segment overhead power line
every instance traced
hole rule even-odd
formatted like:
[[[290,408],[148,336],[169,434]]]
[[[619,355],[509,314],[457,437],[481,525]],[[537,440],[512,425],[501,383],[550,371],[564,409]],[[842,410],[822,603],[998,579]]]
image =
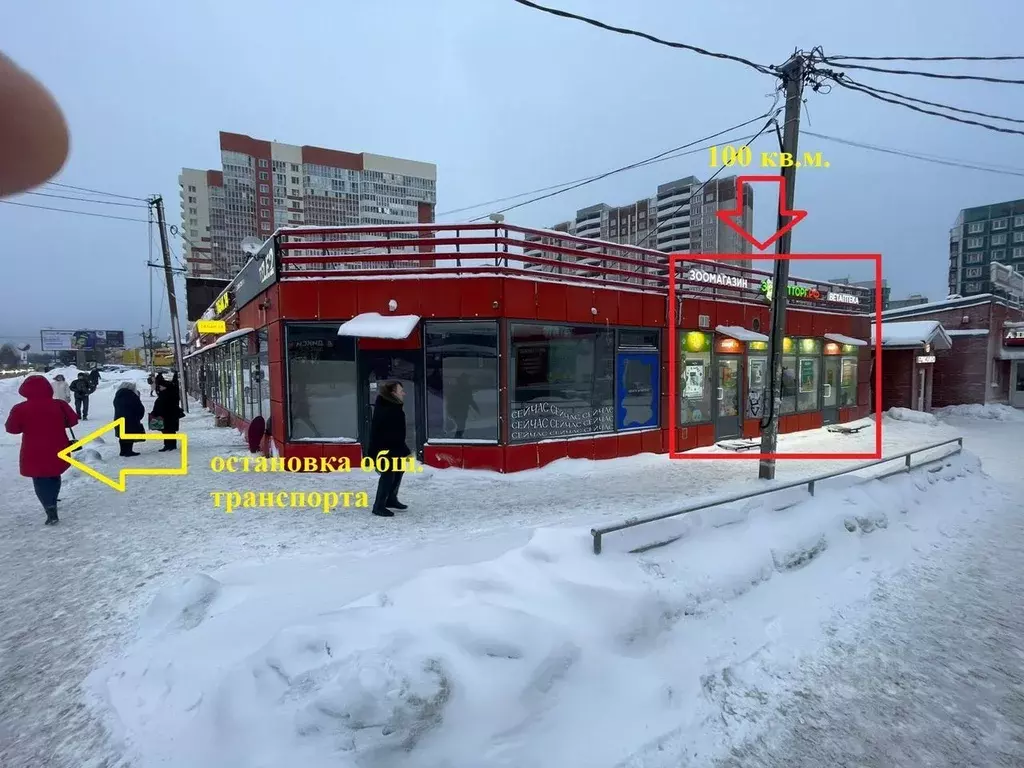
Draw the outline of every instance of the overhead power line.
[[[0,204],[12,205],[22,207],[61,212],[102,218],[145,223],[149,222],[146,220],[98,213],[61,208],[52,207],[16,202],[8,200],[0,200]]]
[[[928,162],[935,164],[1006,175],[1024,177],[1024,168],[1000,167],[982,163],[967,161],[886,147],[850,140],[809,131],[802,131],[802,134],[829,141],[857,148]]]
[[[54,194],[43,192],[29,191],[22,194],[26,194],[44,197],[70,200],[78,202],[89,203],[128,207],[146,208],[146,205],[139,203],[128,203],[109,200],[103,200],[66,195]]]
[[[96,194],[108,197],[118,198],[143,202],[147,202],[146,198],[129,196],[88,188],[51,181],[46,183],[46,185]]]
[[[635,247],[641,247],[651,238],[659,233],[664,223],[671,219],[684,207],[690,204],[695,198],[700,202],[703,189],[725,170],[726,165],[722,165],[686,199],[663,219],[659,214],[658,219],[659,223],[656,227],[648,231],[644,238],[637,243]],[[742,146],[748,147],[762,135],[770,127],[777,124],[777,113],[770,116],[762,128]],[[655,249],[658,241],[655,240]]]
[[[940,108],[955,112],[1020,124],[1024,124],[1024,119],[1020,119],[971,110],[931,101],[920,99],[855,81],[848,77],[843,77],[845,82],[879,93],[895,97],[912,102]]]
[[[831,57],[826,57],[823,62],[849,69],[857,69],[881,73],[914,76],[937,79],[967,81],[973,81],[1006,84],[1024,85],[1024,80],[993,77],[989,76],[937,73],[912,70],[904,70],[883,68],[838,61]]]
[[[759,64],[745,58],[731,54],[711,51],[694,45],[666,40],[644,32],[612,25],[587,17],[562,10],[543,6],[529,0],[514,0],[517,4],[563,18],[579,21],[604,30],[641,38],[664,46],[688,51],[702,55],[743,64],[765,74],[775,74],[774,68]]]
[[[862,87],[851,82],[840,76],[835,79],[836,84],[846,89],[859,92],[881,101],[901,106],[920,113],[939,117],[959,123],[980,127],[988,130],[1007,134],[1024,135],[1024,131],[996,126],[981,122],[942,113],[916,106],[912,104],[885,96],[868,87]]]
[[[690,148],[697,144],[702,144],[710,140],[735,131],[768,116],[768,112],[756,117],[712,134],[665,151],[653,156],[606,172],[580,181],[565,187],[504,208],[493,213],[504,213],[563,193],[586,185],[619,173],[649,164],[653,161]],[[486,215],[469,220],[472,222],[487,219]]]
[[[1005,56],[829,56],[830,61],[951,61],[1024,61],[1024,56],[1016,55],[1007,55]]]

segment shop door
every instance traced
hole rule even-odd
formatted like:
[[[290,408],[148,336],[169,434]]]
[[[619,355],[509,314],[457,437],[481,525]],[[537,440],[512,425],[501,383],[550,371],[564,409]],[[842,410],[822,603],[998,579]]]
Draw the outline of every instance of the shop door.
[[[716,379],[715,432],[716,440],[740,437],[742,433],[741,404],[741,376],[739,356],[719,356],[716,361]]]
[[[1024,361],[1014,361],[1011,379],[1010,402],[1015,407],[1024,408]]]
[[[838,423],[839,368],[841,360],[837,357],[824,357],[824,364],[823,389],[822,395],[823,413],[823,422],[826,425]]]
[[[378,385],[383,382],[393,380],[400,382],[405,392],[404,410],[406,421],[406,442],[418,459],[422,460],[425,437],[425,424],[423,419],[422,352],[362,350],[358,353],[358,365],[362,404],[362,426],[360,438],[364,454],[368,451],[369,438],[374,406],[378,393]]]

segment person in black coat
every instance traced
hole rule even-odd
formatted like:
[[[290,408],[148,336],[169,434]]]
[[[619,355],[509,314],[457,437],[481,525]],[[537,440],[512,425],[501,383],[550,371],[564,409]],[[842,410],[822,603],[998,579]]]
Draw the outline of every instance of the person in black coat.
[[[131,382],[123,382],[115,394],[113,402],[115,419],[125,418],[125,434],[140,434],[144,433],[143,421],[145,410],[135,384]],[[126,457],[140,455],[132,449],[135,440],[123,439],[122,435],[118,434],[120,449],[120,456]]]
[[[401,383],[390,381],[381,384],[374,406],[369,438],[368,455],[376,458],[381,452],[386,451],[388,460],[393,463],[398,463],[402,459],[411,455],[411,451],[406,443],[406,422],[403,407],[405,393]],[[408,507],[399,501],[397,497],[403,474],[401,468],[396,469],[389,467],[386,471],[381,472],[372,512],[379,516],[394,516],[394,509],[404,510]]]
[[[165,434],[173,434],[178,432],[180,420],[185,414],[181,408],[177,388],[166,381],[162,380],[157,385],[157,396],[151,412],[151,417],[162,419],[163,423],[161,431]],[[177,441],[172,439],[165,439],[160,452],[177,450]]]
[[[89,397],[94,390],[91,384],[88,374],[84,372],[79,372],[75,380],[71,383],[69,388],[74,397],[74,401],[76,413],[81,420],[88,420],[89,406]]]

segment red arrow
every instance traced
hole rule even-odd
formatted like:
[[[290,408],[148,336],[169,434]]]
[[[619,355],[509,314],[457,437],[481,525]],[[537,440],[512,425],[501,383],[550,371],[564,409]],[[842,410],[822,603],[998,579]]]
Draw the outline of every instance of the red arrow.
[[[717,217],[737,233],[741,237],[759,250],[765,250],[773,244],[782,236],[791,230],[808,215],[806,210],[786,210],[785,179],[780,175],[767,175],[765,176],[737,176],[736,208],[732,210],[721,210],[715,213]],[[781,219],[789,220],[780,228],[770,238],[763,242],[758,241],[753,235],[745,230],[742,224],[744,183],[763,182],[777,183],[779,187],[779,214]]]

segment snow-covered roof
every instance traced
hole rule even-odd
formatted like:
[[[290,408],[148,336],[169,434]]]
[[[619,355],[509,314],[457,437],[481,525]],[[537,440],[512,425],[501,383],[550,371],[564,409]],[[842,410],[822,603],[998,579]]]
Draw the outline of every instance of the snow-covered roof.
[[[338,335],[362,338],[399,339],[407,339],[420,322],[420,315],[398,315],[385,317],[375,312],[361,314],[350,320],[342,323],[338,331]]]
[[[936,311],[955,308],[964,308],[986,304],[993,302],[1005,304],[1005,299],[992,294],[979,294],[963,297],[951,298],[912,306],[895,308],[883,311],[883,318],[895,318],[930,313]]]
[[[215,346],[227,343],[233,340],[254,332],[254,329],[250,327],[246,327],[225,334],[219,337],[214,344]]]
[[[929,320],[922,321],[888,322],[882,323],[882,346],[892,348],[911,348],[922,347],[926,344],[930,344],[934,349],[947,350],[952,347],[952,341],[939,321]],[[876,338],[877,326],[872,324],[872,343]]]
[[[723,326],[721,325],[716,327],[716,332],[737,340],[747,342],[754,341],[765,342],[769,342],[769,337],[763,334],[737,326]]]
[[[187,355],[183,356],[183,361],[197,355],[199,355],[214,348],[217,344],[216,341],[202,347]]]
[[[990,332],[986,329],[954,329],[950,330],[946,330],[946,332],[950,337],[963,336],[987,336]]]
[[[867,346],[868,342],[865,340],[847,336],[843,334],[835,333],[825,333],[824,338],[844,345],[861,346]]]

